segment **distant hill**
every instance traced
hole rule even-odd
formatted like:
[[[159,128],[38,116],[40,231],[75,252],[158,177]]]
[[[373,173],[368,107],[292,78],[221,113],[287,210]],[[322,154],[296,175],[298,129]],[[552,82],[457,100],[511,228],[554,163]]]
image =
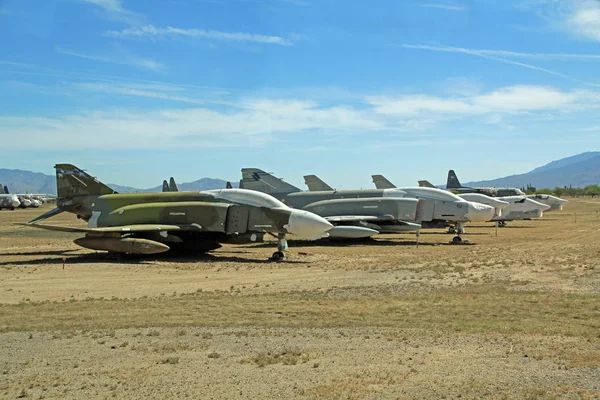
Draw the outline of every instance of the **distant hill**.
[[[523,174],[513,175],[501,178],[491,180],[470,182],[461,182],[464,186],[513,187],[525,187],[529,184],[537,188],[544,188],[567,187],[582,188],[589,185],[596,184],[600,184],[600,152],[588,152],[554,161]],[[457,173],[460,179],[460,171]]]
[[[0,184],[8,186],[10,193],[38,193],[57,194],[56,177],[53,175],[21,170],[0,169]],[[207,178],[202,178],[196,181],[185,183],[178,183],[180,191],[196,191],[225,188],[227,181],[219,179]],[[151,192],[162,191],[162,185],[151,188],[144,189],[114,184],[107,185],[120,193],[147,192]],[[232,182],[233,187],[239,187],[239,182]]]
[[[226,187],[226,181],[221,179],[207,178],[202,178],[193,182],[181,183],[177,182],[180,191],[196,191],[216,189],[221,189]],[[120,193],[143,192],[162,192],[162,184],[153,188],[143,189],[135,188],[126,186],[122,186],[114,184],[109,184],[107,185]],[[232,182],[232,187],[239,187],[239,182]]]
[[[56,194],[56,176],[22,170],[0,169],[0,184],[6,185],[11,193],[37,193]]]

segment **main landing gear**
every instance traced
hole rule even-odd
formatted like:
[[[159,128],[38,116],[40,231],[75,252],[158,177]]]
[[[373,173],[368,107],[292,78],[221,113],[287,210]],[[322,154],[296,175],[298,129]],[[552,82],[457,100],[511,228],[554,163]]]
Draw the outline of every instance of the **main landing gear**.
[[[288,250],[288,246],[285,234],[284,234],[279,233],[278,238],[277,251],[272,254],[271,260],[276,261],[280,261],[284,259],[285,258],[285,254],[283,252]]]

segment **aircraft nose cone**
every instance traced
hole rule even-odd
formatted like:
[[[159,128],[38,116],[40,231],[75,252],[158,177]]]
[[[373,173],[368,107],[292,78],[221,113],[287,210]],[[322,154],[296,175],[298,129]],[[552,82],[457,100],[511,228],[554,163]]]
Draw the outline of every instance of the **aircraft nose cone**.
[[[16,208],[20,206],[20,202],[17,200],[13,200],[12,202],[12,206]]]
[[[333,225],[323,218],[310,212],[302,210],[292,210],[292,211],[289,217],[288,223],[285,227],[288,233],[304,238],[311,239],[315,239],[324,236],[326,232],[333,228]]]
[[[466,215],[469,221],[474,222],[483,222],[490,221],[494,217],[495,213],[495,208],[491,206],[478,203],[469,202],[468,209],[469,210]]]

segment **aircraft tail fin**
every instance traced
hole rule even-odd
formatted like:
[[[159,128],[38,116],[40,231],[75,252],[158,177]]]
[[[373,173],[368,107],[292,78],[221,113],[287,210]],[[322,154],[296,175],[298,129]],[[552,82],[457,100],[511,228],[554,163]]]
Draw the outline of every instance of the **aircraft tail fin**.
[[[179,190],[178,186],[175,181],[173,177],[170,177],[169,183],[168,188],[169,186],[169,191],[174,192],[179,192]]]
[[[420,187],[437,188],[427,180],[420,180],[418,181],[419,187]]]
[[[315,175],[305,175],[304,177],[305,183],[308,187],[310,192],[311,191],[330,191],[335,190],[326,183]]]
[[[372,179],[377,189],[388,189],[395,188],[397,187],[386,178],[382,175],[372,175]]]
[[[10,194],[10,193],[8,188],[5,184],[3,188],[4,194]]]
[[[268,173],[256,168],[242,168],[242,178],[239,186],[240,188],[258,191],[269,194],[285,194],[302,191],[300,189]]]
[[[449,170],[448,173],[447,181],[446,185],[446,189],[457,189],[463,187],[454,171],[455,170]]]
[[[231,183],[232,182],[228,181],[226,183],[226,189],[231,189],[233,188]]]
[[[58,197],[62,198],[79,196],[96,195],[113,194],[117,192],[79,168],[70,164],[55,164],[57,187]]]
[[[162,187],[162,192],[169,192],[169,186],[167,181],[165,180],[163,180]]]
[[[4,187],[1,183],[0,185],[0,194],[8,194],[4,192]]]

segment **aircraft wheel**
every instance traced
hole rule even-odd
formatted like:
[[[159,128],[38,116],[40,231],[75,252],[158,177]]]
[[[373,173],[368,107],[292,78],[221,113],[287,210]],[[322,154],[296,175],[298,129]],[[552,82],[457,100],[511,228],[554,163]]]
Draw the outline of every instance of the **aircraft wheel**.
[[[277,261],[283,260],[284,258],[284,253],[280,251],[275,251],[272,256],[272,260]]]
[[[462,243],[462,238],[460,236],[456,236],[452,239],[452,243],[454,244],[458,244]]]

